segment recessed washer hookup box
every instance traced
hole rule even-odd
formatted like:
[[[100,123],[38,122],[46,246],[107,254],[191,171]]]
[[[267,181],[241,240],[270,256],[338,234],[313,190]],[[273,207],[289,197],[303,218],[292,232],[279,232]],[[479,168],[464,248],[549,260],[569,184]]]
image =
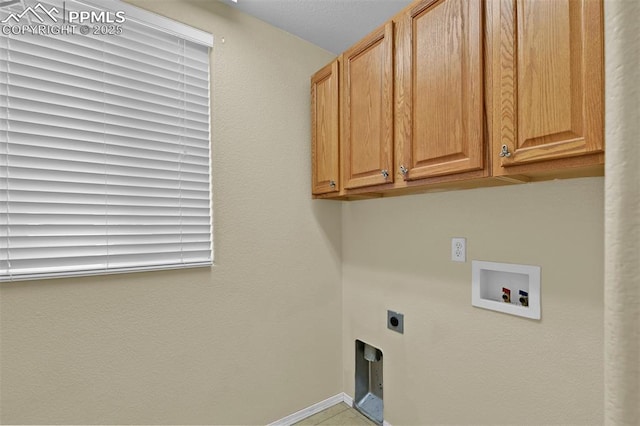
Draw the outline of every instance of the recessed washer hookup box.
[[[541,318],[540,294],[540,284],[541,268],[537,266],[473,260],[472,265],[472,305],[477,307],[538,320]]]

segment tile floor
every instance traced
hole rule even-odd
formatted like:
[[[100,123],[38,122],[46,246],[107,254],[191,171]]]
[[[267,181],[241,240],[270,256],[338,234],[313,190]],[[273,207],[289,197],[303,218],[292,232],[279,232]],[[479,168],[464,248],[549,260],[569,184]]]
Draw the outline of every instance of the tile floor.
[[[375,426],[375,423],[374,423],[357,411],[344,403],[340,403],[322,411],[295,424],[307,426],[316,425],[332,425],[337,426],[364,425]]]

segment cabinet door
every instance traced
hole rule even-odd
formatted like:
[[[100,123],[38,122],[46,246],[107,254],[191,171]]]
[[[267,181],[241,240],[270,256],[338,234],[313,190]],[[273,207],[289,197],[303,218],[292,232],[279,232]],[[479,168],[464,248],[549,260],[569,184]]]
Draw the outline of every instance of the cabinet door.
[[[513,166],[602,152],[604,148],[603,123],[603,33],[602,0],[496,0],[493,4],[491,28],[493,49],[494,99],[493,175],[509,174]]]
[[[390,21],[343,54],[343,123],[343,157],[344,187],[349,189],[392,182],[393,177],[393,25]]]
[[[312,194],[323,194],[339,191],[339,87],[339,66],[337,60],[318,71],[311,80],[312,130]]]
[[[482,16],[483,2],[479,0],[424,0],[419,2],[404,15],[401,34],[402,54],[398,59],[402,61],[401,84],[404,102],[400,106],[405,126],[397,134],[402,145],[402,158],[398,159],[400,171],[407,180],[458,173],[482,169],[484,165],[483,116],[482,31]]]

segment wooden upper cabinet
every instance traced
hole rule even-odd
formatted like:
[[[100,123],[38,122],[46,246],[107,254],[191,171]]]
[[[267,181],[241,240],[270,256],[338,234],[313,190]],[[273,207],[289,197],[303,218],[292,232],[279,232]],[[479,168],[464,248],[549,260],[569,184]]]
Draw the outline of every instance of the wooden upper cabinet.
[[[312,194],[323,194],[339,191],[339,93],[339,65],[337,59],[314,74],[311,79],[312,130]]]
[[[396,140],[399,156],[397,164],[399,176],[411,180],[478,170],[484,168],[483,121],[483,80],[482,65],[483,27],[482,22],[483,0],[424,0],[417,2],[404,14],[399,23],[397,64],[398,92]]]
[[[350,189],[393,182],[393,25],[390,21],[342,54],[342,99],[343,103],[342,126],[342,152],[344,188]]]
[[[389,21],[342,54],[337,61],[320,70],[312,79],[313,195],[319,198],[354,199],[369,196],[408,194],[426,189],[470,187],[603,174],[604,156],[604,29],[603,0],[415,0]]]
[[[493,109],[493,136],[492,140],[493,174],[497,176],[516,172],[524,165],[531,164],[530,170],[543,166],[536,162],[600,153],[604,150],[603,117],[603,30],[602,0],[496,0],[491,3],[489,26],[492,35]]]

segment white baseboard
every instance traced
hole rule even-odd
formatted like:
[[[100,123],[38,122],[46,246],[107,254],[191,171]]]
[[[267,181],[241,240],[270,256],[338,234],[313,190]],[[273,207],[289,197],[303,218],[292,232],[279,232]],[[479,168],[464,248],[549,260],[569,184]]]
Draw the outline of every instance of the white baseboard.
[[[353,407],[353,398],[346,394],[347,393],[342,393],[343,401],[346,404],[350,407]]]
[[[341,402],[343,402],[350,407],[353,407],[353,398],[345,393],[340,393],[325,400],[287,416],[279,420],[275,421],[266,426],[289,426],[295,423],[303,420]],[[383,426],[392,426],[387,421],[383,421]]]
[[[311,406],[301,410],[269,424],[268,426],[289,426],[293,424],[320,412],[332,406],[340,403],[344,401],[344,393],[341,393],[326,399]]]

